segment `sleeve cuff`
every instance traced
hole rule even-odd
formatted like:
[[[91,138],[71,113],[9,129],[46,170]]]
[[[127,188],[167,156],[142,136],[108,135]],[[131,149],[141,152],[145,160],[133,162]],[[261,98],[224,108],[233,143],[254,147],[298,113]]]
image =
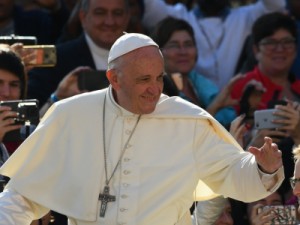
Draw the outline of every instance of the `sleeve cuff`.
[[[259,175],[263,184],[267,191],[272,192],[276,191],[279,187],[284,179],[284,169],[282,165],[275,173],[269,174],[263,172],[258,168]]]

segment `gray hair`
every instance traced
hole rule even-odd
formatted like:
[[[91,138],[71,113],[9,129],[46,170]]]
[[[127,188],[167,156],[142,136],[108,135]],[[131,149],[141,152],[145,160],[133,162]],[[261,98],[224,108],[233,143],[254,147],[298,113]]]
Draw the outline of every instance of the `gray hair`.
[[[80,9],[84,11],[85,12],[87,12],[89,8],[90,4],[90,0],[81,0]],[[125,4],[126,10],[129,10],[130,7],[129,0],[124,0]]]
[[[300,145],[296,146],[295,146],[293,150],[294,159],[297,160],[299,160],[300,158]]]

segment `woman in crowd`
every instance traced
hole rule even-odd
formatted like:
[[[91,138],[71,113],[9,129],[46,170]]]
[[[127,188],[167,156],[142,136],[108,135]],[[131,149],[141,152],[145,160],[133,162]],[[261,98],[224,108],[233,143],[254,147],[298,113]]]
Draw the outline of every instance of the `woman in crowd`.
[[[259,84],[261,92],[255,97],[260,100],[255,105],[257,110],[271,108],[276,108],[276,114],[285,118],[273,122],[281,123],[281,127],[276,129],[255,129],[255,127],[251,127],[247,134],[247,142],[243,143],[244,147],[249,146],[259,146],[265,136],[272,137],[282,151],[285,177],[291,177],[293,172],[294,163],[292,159],[292,151],[293,145],[300,144],[300,108],[299,104],[300,100],[300,81],[296,79],[294,75],[290,73],[290,70],[296,55],[297,39],[297,30],[295,22],[290,16],[279,13],[272,13],[260,17],[255,23],[252,29],[252,37],[254,45],[253,47],[258,64],[253,70],[249,72],[242,78],[236,82],[232,90],[232,97],[240,102],[249,84]],[[288,197],[292,193],[287,178],[281,187]],[[239,115],[244,108],[239,105],[236,109]],[[248,101],[249,99],[244,98],[243,101]]]
[[[165,77],[165,87],[164,92],[169,95],[178,95],[191,102],[204,108],[220,122],[227,127],[236,116],[234,109],[229,106],[231,106],[237,103],[230,98],[230,89],[232,85],[239,76],[235,77],[221,92],[214,83],[195,71],[194,69],[198,54],[197,51],[193,28],[184,20],[168,17],[159,23],[155,29],[152,35],[153,38],[162,50],[165,61],[165,70],[167,74]]]
[[[21,59],[6,45],[2,45],[0,48],[0,101],[19,100],[25,98],[26,92],[26,82],[24,66]],[[10,107],[4,106],[0,106],[0,141],[2,144],[2,148],[6,148],[11,155],[21,142],[20,140],[14,141],[5,141],[4,137],[8,132],[22,128],[21,125],[16,125],[14,119],[7,119],[17,117],[17,112],[13,112]]]
[[[296,51],[297,41],[297,28],[294,20],[287,15],[279,13],[272,13],[260,17],[255,23],[252,30],[252,34],[254,45],[253,47],[258,64],[255,69],[246,74],[245,77],[236,82],[231,93],[232,97],[239,100],[243,94],[244,89],[248,82],[252,80],[256,80],[262,83],[266,90],[263,95],[259,110],[260,109],[264,109],[273,104],[274,101],[288,99],[292,101],[300,101],[300,80],[297,80],[294,75],[290,73],[291,66],[297,53]]]

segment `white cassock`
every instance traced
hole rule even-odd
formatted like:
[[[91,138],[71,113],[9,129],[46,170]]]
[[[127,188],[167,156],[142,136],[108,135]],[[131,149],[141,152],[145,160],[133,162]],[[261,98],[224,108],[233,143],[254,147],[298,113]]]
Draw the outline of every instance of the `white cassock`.
[[[104,187],[105,181],[103,142],[103,110],[104,96],[106,95],[106,112],[105,129],[108,169],[109,177],[119,158],[124,145],[132,131],[138,116],[123,109],[113,100],[111,88],[102,90],[80,95],[58,102],[46,114],[33,134],[25,141],[0,170],[1,173],[11,178],[8,188],[12,193],[16,192],[30,200],[33,211],[31,216],[36,217],[44,207],[68,215],[71,225],[114,225],[119,224],[142,225],[174,225],[187,215],[194,200],[194,192],[199,180],[203,181],[213,192],[248,202],[266,197],[279,186],[283,179],[281,167],[280,177],[270,190],[266,190],[258,171],[257,165],[252,154],[243,151],[225,129],[202,109],[180,98],[162,96],[153,113],[142,116],[128,144],[119,166],[110,183],[110,194],[116,195],[116,201],[108,203],[105,218],[99,218],[99,210],[101,203],[98,198]],[[0,224],[4,217],[3,212],[9,210],[4,201],[5,193],[0,202]],[[201,188],[197,189],[196,195],[201,193]]]

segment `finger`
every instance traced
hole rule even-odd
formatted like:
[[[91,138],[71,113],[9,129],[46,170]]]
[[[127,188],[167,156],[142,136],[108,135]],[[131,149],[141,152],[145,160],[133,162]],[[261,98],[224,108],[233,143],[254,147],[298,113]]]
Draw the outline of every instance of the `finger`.
[[[15,118],[7,118],[9,119],[2,120],[1,123],[2,127],[7,127],[15,124],[16,123]]]
[[[23,126],[21,125],[9,125],[11,126],[6,126],[4,129],[5,133],[7,133],[7,132],[19,129]]]
[[[261,213],[263,209],[263,207],[264,205],[257,203],[259,204],[254,205],[251,211],[251,217],[254,216],[255,216]]]
[[[0,106],[0,113],[7,111],[10,111],[11,109],[11,107],[7,106]]]
[[[17,117],[18,115],[18,113],[10,110],[6,111],[2,111],[4,112],[0,113],[0,120],[1,120],[3,121],[9,119],[7,118],[11,118],[13,119]]]
[[[300,110],[300,103],[295,101],[293,103],[293,108],[299,112]]]
[[[265,145],[269,148],[271,148],[272,142],[272,138],[271,138],[267,136],[265,138],[264,136]]]
[[[269,135],[272,139],[274,143],[274,141],[273,137],[275,136],[284,137],[288,136],[287,132],[286,131],[286,130],[278,128],[274,129],[276,130],[270,130],[272,131],[268,132],[268,137]]]
[[[240,115],[234,119],[231,123],[231,126],[234,128],[236,128],[240,126],[241,124],[241,123],[245,117],[245,114],[241,114],[243,115]]]
[[[254,156],[259,157],[259,156],[263,150],[266,153],[270,152],[272,148],[271,146],[272,144],[272,139],[269,137],[264,137],[264,142],[263,146],[259,149],[257,147],[251,146],[249,147],[248,151],[251,152]]]

